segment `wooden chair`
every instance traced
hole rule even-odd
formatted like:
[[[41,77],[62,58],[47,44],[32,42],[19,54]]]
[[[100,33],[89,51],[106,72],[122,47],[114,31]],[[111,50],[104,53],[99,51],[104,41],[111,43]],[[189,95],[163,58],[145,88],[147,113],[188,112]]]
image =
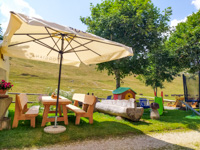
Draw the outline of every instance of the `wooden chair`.
[[[94,108],[96,101],[96,97],[92,95],[78,94],[76,93],[74,94],[72,99],[74,100],[74,105],[68,104],[70,105],[66,105],[66,108],[73,111],[76,115],[76,119],[75,123],[76,125],[80,124],[80,118],[83,117],[88,117],[89,119],[89,123],[92,124],[93,122],[93,114]],[[78,107],[78,102],[82,102],[82,109]]]
[[[22,93],[18,95],[16,95],[15,108],[15,112],[12,128],[14,128],[18,127],[18,124],[19,120],[30,120],[31,122],[31,127],[35,128],[35,119],[37,115],[38,117],[39,111],[39,107],[41,106],[32,106],[31,108],[27,108],[27,104],[28,100],[27,95],[23,93]]]

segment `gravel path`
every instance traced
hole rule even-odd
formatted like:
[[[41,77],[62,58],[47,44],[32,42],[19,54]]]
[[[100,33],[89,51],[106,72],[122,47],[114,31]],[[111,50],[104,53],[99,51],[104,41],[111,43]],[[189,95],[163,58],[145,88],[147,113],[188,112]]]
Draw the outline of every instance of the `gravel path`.
[[[194,149],[200,149],[200,132],[196,131],[189,131],[185,132],[177,132],[161,133],[146,135],[131,136],[118,138],[113,138],[97,140],[92,140],[80,141],[73,143],[66,143],[62,144],[39,148],[39,150],[91,150],[141,150],[147,149],[149,150],[158,149],[163,149],[161,150],[168,149],[185,149],[189,150]]]

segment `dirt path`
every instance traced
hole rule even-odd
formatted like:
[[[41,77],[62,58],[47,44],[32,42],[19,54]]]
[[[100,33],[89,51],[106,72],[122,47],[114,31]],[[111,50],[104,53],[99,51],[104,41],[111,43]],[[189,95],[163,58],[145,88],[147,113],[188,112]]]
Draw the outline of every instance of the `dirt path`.
[[[56,145],[45,147],[39,148],[39,150],[91,150],[141,150],[147,149],[150,150],[156,149],[160,149],[164,150],[165,149],[195,149],[200,149],[200,132],[196,131],[189,131],[185,132],[176,132],[162,133],[147,135],[132,136],[117,138],[113,138],[98,140],[93,140],[81,141],[69,144]]]

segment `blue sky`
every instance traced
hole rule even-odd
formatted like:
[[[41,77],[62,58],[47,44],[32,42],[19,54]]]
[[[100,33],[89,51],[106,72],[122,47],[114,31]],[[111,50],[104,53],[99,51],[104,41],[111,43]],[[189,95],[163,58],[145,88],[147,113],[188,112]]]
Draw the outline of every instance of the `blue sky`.
[[[38,17],[48,21],[55,22],[63,25],[72,27],[80,30],[84,31],[88,28],[80,21],[80,16],[86,17],[85,16],[90,16],[90,3],[96,4],[101,2],[101,0],[0,0],[0,23],[2,27],[4,32],[5,32],[9,19],[10,16],[9,11],[13,11],[22,13],[26,14],[30,16]],[[176,26],[178,22],[185,21],[187,16],[192,14],[193,12],[197,12],[200,8],[200,0],[152,0],[155,6],[156,6],[162,10],[163,10],[168,7],[172,7],[173,13],[170,24],[172,26]]]

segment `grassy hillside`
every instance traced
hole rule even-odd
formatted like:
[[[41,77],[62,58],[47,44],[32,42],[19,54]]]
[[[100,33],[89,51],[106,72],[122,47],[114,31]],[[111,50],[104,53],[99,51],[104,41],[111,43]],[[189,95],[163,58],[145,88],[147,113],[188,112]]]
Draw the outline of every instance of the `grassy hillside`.
[[[55,89],[57,89],[58,77],[59,65],[55,64],[41,62],[21,59],[16,58],[12,58],[10,61],[11,66],[10,67],[10,81],[15,85],[10,92],[31,93],[45,93],[48,87]],[[95,94],[95,96],[101,97],[105,97],[112,94],[111,90],[115,89],[115,81],[114,76],[108,76],[106,72],[96,72],[95,65],[87,66],[82,64],[79,68],[76,67],[63,65],[62,71],[61,82],[61,89],[68,91],[73,90],[77,93],[86,93],[90,92]],[[130,87],[134,90],[139,94],[141,93],[145,96],[153,96],[153,91],[151,87],[147,87],[143,83],[132,76],[124,78],[122,86],[126,87]],[[165,83],[165,88],[163,89],[164,93],[169,95],[174,94],[182,94],[183,92],[182,81],[182,77],[178,77],[171,83]],[[165,97],[168,99],[175,99],[172,97]],[[160,89],[158,95],[160,97]]]

